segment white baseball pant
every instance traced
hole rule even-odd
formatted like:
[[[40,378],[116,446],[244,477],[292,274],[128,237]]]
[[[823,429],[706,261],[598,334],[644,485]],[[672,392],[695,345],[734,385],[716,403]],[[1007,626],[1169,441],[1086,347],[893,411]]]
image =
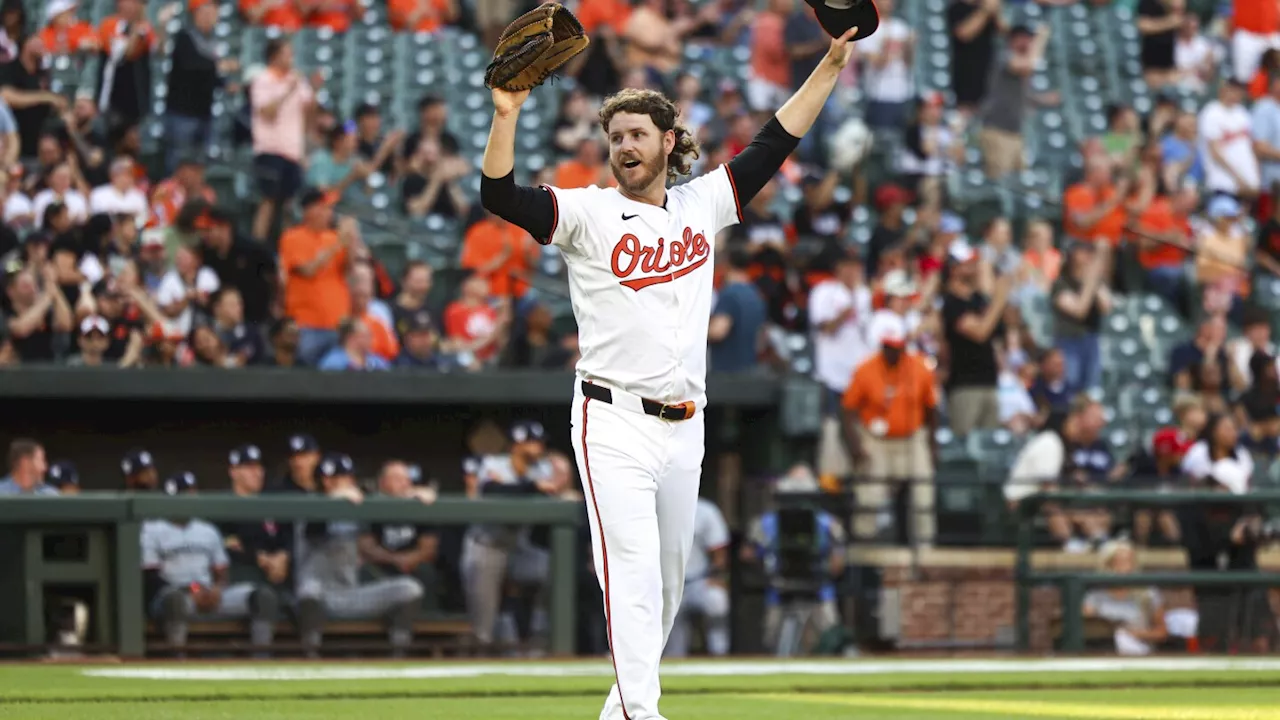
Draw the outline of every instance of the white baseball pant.
[[[613,403],[585,398],[576,381],[572,418],[572,439],[583,484],[593,542],[593,558],[603,593],[607,632],[616,677],[599,720],[664,720],[657,710],[660,696],[659,664],[681,604],[687,560],[691,552],[704,446],[704,426],[700,407],[691,419],[672,422],[644,414],[637,397],[612,389]]]

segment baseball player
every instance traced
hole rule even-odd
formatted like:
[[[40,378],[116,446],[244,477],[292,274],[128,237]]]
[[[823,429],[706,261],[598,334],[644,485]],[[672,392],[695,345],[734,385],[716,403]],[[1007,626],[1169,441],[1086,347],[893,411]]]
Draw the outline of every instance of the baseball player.
[[[729,530],[722,514],[714,503],[704,498],[699,498],[696,510],[693,548],[685,575],[685,589],[682,604],[666,648],[666,657],[685,657],[688,651],[691,616],[702,616],[706,631],[706,651],[713,656],[723,656],[729,652],[729,596],[725,575],[728,569]]]
[[[294,541],[294,532],[291,525],[271,519],[222,522],[217,527],[224,537],[225,545],[231,564],[230,571],[233,579],[249,580],[281,587],[288,578],[290,563],[290,550]],[[258,446],[250,444],[236,447],[228,454],[228,470],[232,492],[238,497],[257,497],[262,492],[265,476],[262,453]]]
[[[323,529],[322,534],[308,529],[299,541],[297,555],[297,616],[301,640],[306,654],[315,658],[322,640],[324,620],[328,617],[339,619],[385,618],[388,623],[389,639],[395,656],[402,656],[412,641],[413,625],[423,593],[422,585],[412,577],[402,576],[361,584],[359,578],[362,561],[359,549],[359,538],[363,530],[357,522],[334,521],[326,524],[308,523]],[[315,483],[329,496],[360,503],[363,496],[356,483],[353,462],[348,455],[328,452],[315,467]]]
[[[519,112],[529,92],[492,89],[495,112],[483,161],[480,199],[486,209],[529,232],[539,243],[556,245],[566,262],[581,351],[572,407],[572,436],[593,534],[593,552],[602,590],[616,680],[599,716],[604,720],[651,720],[659,718],[659,661],[682,601],[685,569],[692,547],[704,444],[705,379],[714,272],[713,245],[718,232],[741,221],[743,209],[778,170],[812,126],[853,53],[854,27],[833,40],[827,53],[803,85],[762,128],[751,144],[730,162],[682,185],[667,185],[689,171],[698,154],[696,139],[678,120],[677,104],[656,91],[625,89],[606,99],[599,114],[617,187],[568,189],[518,186],[514,179],[514,150]]]
[[[189,620],[198,616],[205,619],[249,618],[251,639],[255,646],[266,647],[271,643],[279,605],[278,597],[270,588],[250,583],[229,584],[229,561],[222,536],[213,525],[199,519],[158,519],[144,522],[141,533],[141,548],[145,588],[150,599],[150,612],[163,626],[169,645],[180,648],[186,644]],[[194,492],[197,484],[193,473],[183,472],[166,478],[161,488],[168,496]]]
[[[477,641],[484,646],[493,645],[507,582],[516,586],[522,596],[515,604],[522,606],[514,618],[518,635],[528,639],[532,623],[532,598],[546,581],[549,570],[549,556],[545,549],[533,544],[529,527],[475,525],[469,528],[464,544],[461,566],[467,593],[467,603]],[[539,423],[522,421],[514,424],[510,431],[511,447],[508,454],[484,456],[475,471],[479,497],[557,495],[564,487],[556,480],[552,465],[545,452],[544,429]]]
[[[154,458],[150,452],[141,448],[136,448],[127,452],[121,462],[121,469],[127,491],[152,492],[158,489],[159,477],[155,464]]]

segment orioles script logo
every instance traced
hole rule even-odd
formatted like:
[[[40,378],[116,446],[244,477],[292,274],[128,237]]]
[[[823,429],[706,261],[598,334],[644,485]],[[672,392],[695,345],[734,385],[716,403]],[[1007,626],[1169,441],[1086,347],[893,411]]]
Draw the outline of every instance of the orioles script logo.
[[[664,238],[660,238],[655,247],[642,246],[637,236],[629,233],[624,235],[614,248],[612,255],[612,272],[622,280],[620,284],[636,291],[655,285],[671,282],[690,273],[704,264],[710,257],[710,247],[703,233],[694,234],[690,228],[684,228],[682,239],[672,241],[668,247]],[[637,270],[648,275],[631,279]]]

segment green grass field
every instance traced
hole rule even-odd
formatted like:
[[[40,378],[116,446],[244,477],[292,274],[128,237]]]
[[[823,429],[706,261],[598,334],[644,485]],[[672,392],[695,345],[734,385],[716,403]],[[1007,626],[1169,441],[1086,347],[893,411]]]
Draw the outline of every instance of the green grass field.
[[[1280,659],[1188,659],[1147,661],[1067,660],[892,660],[683,662],[664,666],[663,714],[672,720],[848,720],[1009,720],[1017,718],[1108,720],[1280,720]],[[567,663],[520,661],[501,663],[224,663],[56,665],[0,665],[0,718],[67,720],[211,720],[223,718],[389,720],[404,718],[439,720],[595,720],[612,678],[607,661]]]

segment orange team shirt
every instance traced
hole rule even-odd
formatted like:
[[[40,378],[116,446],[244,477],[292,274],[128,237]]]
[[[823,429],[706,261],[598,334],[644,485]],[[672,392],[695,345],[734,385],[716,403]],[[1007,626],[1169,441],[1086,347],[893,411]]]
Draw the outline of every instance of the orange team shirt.
[[[1109,186],[1099,192],[1089,185],[1081,183],[1069,187],[1064,196],[1064,229],[1067,235],[1081,240],[1092,241],[1100,237],[1113,246],[1118,245],[1126,223],[1126,214],[1122,204],[1117,206],[1108,214],[1100,219],[1091,228],[1084,228],[1076,225],[1072,219],[1073,213],[1089,211],[1111,200],[1115,193],[1114,187]]]
[[[322,0],[323,3],[338,2],[341,6],[337,8],[319,9],[309,14],[306,20],[306,24],[311,27],[327,27],[338,33],[346,32],[351,26],[354,7],[353,0]]]
[[[528,284],[520,278],[529,272],[528,259],[530,238],[527,232],[515,225],[504,221],[500,224],[490,221],[483,221],[475,224],[465,233],[460,263],[464,269],[475,270],[490,263],[506,249],[511,250],[507,260],[488,276],[490,294],[499,297],[522,297],[528,289]]]
[[[302,28],[303,19],[296,3],[291,0],[284,0],[269,8],[261,17],[257,23],[262,26],[277,27],[286,31],[293,32]],[[247,18],[251,11],[271,0],[240,0],[240,10]]]
[[[492,333],[497,324],[497,315],[495,310],[488,305],[468,306],[459,301],[455,301],[446,308],[443,321],[448,338],[470,342],[484,335]],[[478,350],[475,354],[480,360],[487,360],[495,354],[497,349],[496,336],[493,341]]]
[[[1177,216],[1168,198],[1161,196],[1153,199],[1146,209],[1137,219],[1137,229],[1146,235],[1163,235],[1172,231],[1180,231],[1189,241],[1190,227],[1186,218]],[[1152,242],[1146,247],[1142,247],[1143,238],[1139,237],[1140,248],[1138,255],[1139,263],[1147,269],[1177,265],[1183,263],[1187,254],[1184,249],[1162,242]]]
[[[878,420],[887,422],[886,439],[900,439],[910,437],[923,427],[926,417],[926,411],[937,407],[937,399],[933,373],[920,356],[913,353],[903,353],[897,368],[890,368],[885,362],[882,354],[877,353],[857,368],[842,399],[844,409],[858,413],[863,428]]]
[[[366,311],[361,319],[370,330],[372,337],[372,344],[371,351],[385,360],[392,362],[398,357],[400,350],[399,342],[395,334],[382,320]]]
[[[181,185],[171,178],[163,181],[156,185],[151,196],[151,218],[148,223],[148,227],[165,227],[171,225],[181,211],[187,200],[186,192]],[[216,194],[210,187],[205,187],[201,196],[211,205],[216,204]]]
[[[428,0],[429,11],[420,16],[413,27],[408,27],[408,21],[410,17],[418,8],[420,0],[388,0],[389,21],[394,30],[427,33],[435,32],[444,24],[443,20],[450,8],[449,0]]]
[[[603,168],[599,166],[592,167],[575,160],[567,160],[560,163],[557,168],[553,184],[558,188],[567,189],[583,188],[599,184]]]
[[[622,35],[631,14],[631,9],[630,5],[620,0],[581,0],[576,16],[588,35],[595,35],[598,27],[602,25],[609,25],[617,35]]]
[[[1260,68],[1255,74],[1248,87],[1248,94],[1251,100],[1255,101],[1267,95],[1269,90],[1270,78],[1269,73],[1264,69]]]
[[[1280,31],[1280,6],[1273,0],[1234,0],[1233,6],[1232,25],[1235,29],[1262,35],[1269,35]]]
[[[296,226],[284,232],[279,241],[280,266],[286,274],[285,297],[285,313],[294,319],[299,326],[305,328],[334,330],[350,310],[350,298],[345,276],[345,267],[348,255],[345,248],[341,249],[311,278],[295,273],[296,269],[312,261],[323,251],[340,242],[336,230],[328,229],[319,232],[302,226]]]
[[[75,21],[70,25],[61,29],[50,26],[45,27],[39,34],[45,46],[50,54],[58,55],[66,53],[72,53],[90,49],[96,45],[97,33],[89,23],[81,21]]]
[[[1055,281],[1060,273],[1062,262],[1061,252],[1054,248],[1050,248],[1043,253],[1036,250],[1028,250],[1024,252],[1024,260],[1032,267],[1037,269],[1051,282]]]
[[[99,38],[99,45],[102,50],[109,52],[115,38],[122,36],[120,29],[124,21],[119,16],[110,16],[103,20],[98,32]],[[144,41],[141,46],[127,57],[128,60],[137,60],[151,51],[154,47],[156,40],[154,29],[150,29],[143,35]]]
[[[788,88],[791,83],[791,62],[784,38],[785,21],[782,16],[772,12],[765,12],[757,16],[752,33],[751,48],[751,67],[754,77]]]

